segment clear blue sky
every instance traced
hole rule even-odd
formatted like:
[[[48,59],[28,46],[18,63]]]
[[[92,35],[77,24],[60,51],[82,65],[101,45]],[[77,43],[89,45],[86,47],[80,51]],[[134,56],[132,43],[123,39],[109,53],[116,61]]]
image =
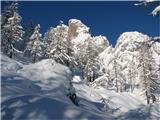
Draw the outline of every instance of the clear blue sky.
[[[135,0],[134,2],[120,1],[119,2],[113,1],[103,1],[99,2],[93,1],[73,1],[68,2],[56,1],[26,1],[21,2],[23,1],[19,2],[19,8],[20,16],[21,14],[23,21],[21,22],[25,23],[29,22],[31,20],[35,23],[39,23],[41,26],[41,31],[43,35],[50,27],[55,27],[59,22],[59,20],[63,20],[65,24],[68,24],[68,20],[72,18],[80,19],[83,23],[89,27],[93,36],[102,35],[107,36],[107,37],[111,44],[115,45],[117,39],[121,33],[128,31],[138,31],[147,34],[151,36],[158,36],[159,34],[159,24],[160,20],[157,15],[155,18],[150,15],[148,15],[154,8],[156,6],[160,3],[157,2],[147,6],[134,6]]]

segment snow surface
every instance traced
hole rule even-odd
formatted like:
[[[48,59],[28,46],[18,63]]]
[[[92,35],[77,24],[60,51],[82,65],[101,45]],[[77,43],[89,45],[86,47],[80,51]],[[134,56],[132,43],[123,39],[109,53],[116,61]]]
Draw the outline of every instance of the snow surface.
[[[2,107],[1,111],[2,115],[2,119],[44,119],[42,120],[49,119],[109,119],[110,115],[101,114],[94,111],[89,111],[82,107],[78,107],[72,103],[70,99],[66,95],[68,91],[67,91],[70,84],[70,81],[72,77],[70,70],[66,67],[62,65],[58,64],[53,61],[49,59],[33,64],[23,65],[14,60],[11,59],[2,54],[1,55],[1,68],[2,72],[1,75],[2,81],[1,79],[2,87],[2,99],[1,103]]]
[[[143,97],[138,94],[139,91],[137,91],[137,94],[129,93],[125,92],[121,93],[117,93],[113,91],[107,90],[102,87],[98,86],[99,87],[92,85],[94,84],[87,85],[81,81],[80,82],[79,77],[75,76],[73,80],[74,82],[74,86],[76,90],[76,94],[77,94],[80,100],[79,104],[84,106],[89,109],[92,105],[92,109],[102,111],[105,113],[103,114],[110,114],[114,116],[113,119],[128,120],[148,120],[153,119],[151,120],[156,120],[160,119],[160,113],[159,115],[160,109],[160,104],[158,103],[147,105],[143,98]],[[102,102],[104,101],[106,102],[108,107],[107,111],[103,111],[104,105],[106,105]],[[89,104],[92,102],[94,104]],[[79,80],[79,84],[78,82]],[[84,99],[85,97],[85,101]],[[87,103],[86,101],[87,99]]]
[[[153,120],[158,120],[160,117],[159,112],[160,112],[158,103],[147,105],[146,104],[142,97],[137,94],[133,94],[125,92],[123,93],[118,93],[104,89],[103,87],[95,86],[92,84],[88,84],[84,83],[80,76],[72,76],[72,74],[68,68],[50,59],[43,60],[34,64],[29,64],[25,65],[9,58],[2,54],[1,55],[1,80],[2,86],[1,103],[2,107],[1,109],[2,119],[40,119],[44,120],[51,119],[103,119],[108,120],[119,119],[123,120],[124,119],[132,120],[147,119],[153,118]],[[72,82],[76,92],[78,99],[78,105],[74,105],[71,100],[67,97],[68,89],[70,86],[70,82]]]

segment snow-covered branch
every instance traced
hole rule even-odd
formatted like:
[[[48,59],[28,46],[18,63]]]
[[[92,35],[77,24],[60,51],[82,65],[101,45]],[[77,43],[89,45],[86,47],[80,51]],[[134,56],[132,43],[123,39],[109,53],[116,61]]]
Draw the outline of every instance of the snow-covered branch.
[[[136,3],[133,5],[137,6],[141,5],[145,5],[145,6],[153,2],[158,2],[160,0],[140,0],[139,3]],[[154,16],[158,15],[159,12],[160,14],[160,5],[159,5],[150,13]]]

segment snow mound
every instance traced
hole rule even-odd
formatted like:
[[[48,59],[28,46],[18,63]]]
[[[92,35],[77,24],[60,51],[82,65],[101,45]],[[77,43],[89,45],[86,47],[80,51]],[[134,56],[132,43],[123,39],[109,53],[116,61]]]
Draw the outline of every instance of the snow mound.
[[[16,61],[11,59],[4,55],[3,54],[2,52],[1,54],[1,67],[2,73],[5,72],[9,72],[7,73],[11,72],[15,72],[20,69],[22,68],[22,64]]]
[[[72,78],[70,70],[66,67],[62,65],[55,62],[54,60],[50,59],[45,59],[47,60],[43,60],[34,64],[26,65],[24,65],[23,69],[18,73],[22,75],[22,76],[27,78],[33,81],[37,82],[38,85],[42,87],[42,88],[46,90],[50,90],[54,88],[62,90],[64,87],[64,89],[69,88],[69,83]]]
[[[2,101],[10,98],[15,97],[19,95],[26,94],[30,94],[34,93],[36,94],[37,92],[41,92],[40,87],[32,83],[34,82],[30,81],[26,78],[18,74],[17,72],[23,69],[23,65],[16,61],[11,59],[6,56],[2,54],[1,55],[1,76],[2,92]]]

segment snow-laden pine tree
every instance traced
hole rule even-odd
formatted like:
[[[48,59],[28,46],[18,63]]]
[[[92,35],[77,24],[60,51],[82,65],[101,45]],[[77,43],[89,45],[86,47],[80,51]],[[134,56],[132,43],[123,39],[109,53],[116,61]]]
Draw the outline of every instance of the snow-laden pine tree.
[[[22,37],[24,32],[23,31],[22,25],[21,27],[19,24],[21,20],[21,18],[18,14],[18,13],[15,12],[13,17],[9,18],[7,24],[3,27],[2,32],[2,50],[5,54],[9,55],[10,59],[11,58],[14,56],[14,52],[16,51],[15,47],[16,49],[16,44],[20,41],[22,41]]]
[[[156,64],[155,59],[151,56],[150,60],[149,69],[149,77],[148,75],[150,82],[150,84],[149,84],[152,100],[152,102],[155,102],[158,97],[159,97],[160,93],[160,80],[159,82],[160,78],[160,65]]]
[[[113,80],[116,90],[116,92],[122,92],[124,87],[124,80],[122,76],[124,76],[122,74],[122,70],[120,64],[118,62],[117,57],[116,55],[113,61],[114,74],[114,78],[113,79],[115,80]]]
[[[151,92],[155,97],[157,101],[158,101],[158,100],[160,97],[160,47],[159,45],[160,41],[160,37],[156,37],[151,39],[151,43],[150,44],[151,48],[150,50],[152,55],[151,60],[151,65],[152,65],[150,70],[151,72],[150,76],[151,82]]]
[[[54,38],[54,28],[51,27],[44,35],[44,44],[45,48],[44,55],[45,58],[52,58],[52,56],[50,52],[54,46],[53,42]]]
[[[15,50],[16,44],[20,41],[22,41],[22,37],[24,33],[23,28],[20,23],[21,23],[21,19],[22,19],[20,15],[18,13],[18,9],[17,4],[18,6],[17,2],[13,2],[2,14],[1,31],[1,38],[2,38],[1,40],[2,52],[7,55],[11,58],[14,56],[14,52],[16,52],[16,48]]]
[[[155,60],[159,58],[155,57],[154,49],[154,45],[156,42],[152,37],[149,42],[147,44],[148,49],[147,53],[148,57],[148,75],[147,73],[148,77],[147,75],[149,81],[147,83],[149,91],[151,95],[151,100],[148,102],[150,103],[152,99],[152,102],[155,102],[158,97],[159,97],[160,93],[159,94],[160,90],[160,82],[159,80],[160,76],[159,72],[160,74],[160,65],[159,63],[160,59],[159,61]]]
[[[117,65],[117,61],[115,57],[113,64],[114,62],[114,73],[115,79],[114,77],[115,81],[116,91],[119,92],[119,88],[118,79],[118,73],[117,68],[118,70]]]
[[[65,28],[62,22],[61,21],[59,26],[58,26],[57,30],[54,34],[54,38],[52,43],[51,43],[53,46],[53,48],[51,48],[50,55],[50,57],[54,59],[56,62],[66,65],[68,64],[69,56],[66,54],[68,53],[67,50],[68,44],[66,44],[67,42],[67,32],[63,32],[65,31]]]
[[[115,88],[116,92],[123,92],[125,90],[126,78],[124,74],[124,69],[121,64],[120,61],[122,60],[120,59],[121,55],[116,55],[116,53],[110,62],[109,65],[111,64],[112,66],[111,75],[114,75],[112,76],[111,76],[113,84]]]
[[[14,13],[14,12],[18,13],[18,3],[14,1],[12,3],[7,6],[4,6],[6,7],[2,10],[1,23],[1,28],[3,28],[7,23],[9,18],[13,17]]]
[[[147,102],[148,104],[152,102],[155,102],[156,100],[156,96],[158,92],[159,94],[160,89],[158,88],[160,87],[159,80],[159,64],[158,66],[155,60],[155,58],[153,58],[153,50],[151,50],[152,45],[151,47],[150,41],[146,41],[148,42],[144,42],[142,45],[140,53],[141,72],[141,73],[143,91],[145,93]]]
[[[84,70],[87,63],[88,56],[87,55],[87,48],[88,44],[85,40],[85,44],[83,45],[79,45],[77,48],[77,53],[74,55],[76,60],[78,64],[77,66],[78,68],[79,73],[82,77],[84,80],[85,76],[85,70]]]
[[[23,41],[20,42],[18,46],[19,50],[24,51],[27,45],[27,44],[30,40],[31,35],[34,33],[35,26],[31,20],[29,23],[28,21],[28,23],[24,25],[24,30],[25,32],[23,36]]]
[[[68,37],[68,30],[67,26],[63,24],[63,21],[60,21],[60,24],[55,28],[51,28],[45,35],[44,39],[45,41],[46,51],[45,55],[46,57],[54,59],[55,61],[64,65],[69,66],[75,62],[73,57],[72,54],[73,50],[72,49],[72,45],[69,38]]]
[[[97,56],[98,56],[99,52],[100,51],[96,50],[95,44],[93,43],[93,39],[89,39],[88,42],[88,43],[86,51],[86,56],[85,56],[87,60],[86,63],[84,70],[85,78],[86,79],[88,80],[86,81],[92,82],[97,78],[99,73],[98,73],[100,68]]]
[[[40,32],[40,25],[38,24],[35,28],[34,33],[31,35],[30,40],[27,45],[26,49],[25,50],[25,54],[29,54],[27,55],[30,56],[32,60],[32,62],[36,62],[41,59],[42,59],[43,55],[43,44]]]
[[[130,82],[126,83],[126,86],[128,83],[128,87],[130,88],[128,88],[131,93],[133,93],[135,87],[135,83],[134,79],[136,79],[137,75],[136,67],[135,62],[135,58],[136,57],[132,56],[131,60],[128,64],[127,66],[128,68],[128,74],[127,75],[129,79],[129,81]],[[127,90],[127,86],[126,87],[125,92]]]
[[[67,65],[71,70],[72,72],[76,72],[76,68],[78,64],[77,63],[76,59],[74,55],[75,55],[75,53],[73,49],[73,45],[70,38],[69,37],[68,35],[67,37],[67,42],[66,40],[67,48],[67,57],[68,55]]]

